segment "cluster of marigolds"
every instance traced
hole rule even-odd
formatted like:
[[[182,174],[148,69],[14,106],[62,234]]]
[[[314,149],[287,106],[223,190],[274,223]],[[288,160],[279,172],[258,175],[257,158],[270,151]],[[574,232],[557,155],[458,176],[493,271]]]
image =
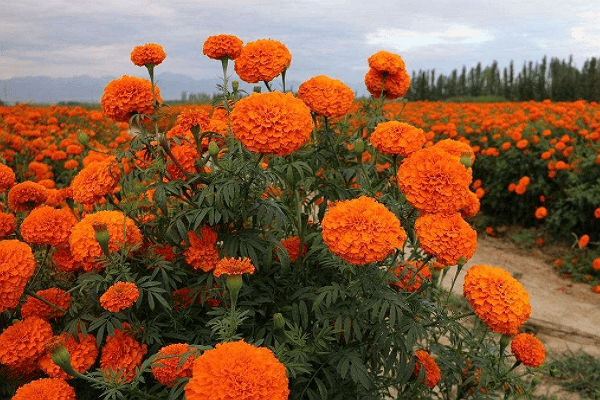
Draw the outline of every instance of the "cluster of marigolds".
[[[104,273],[107,264],[98,260],[151,250],[168,262],[176,256],[174,249],[167,245],[140,250],[145,244],[139,225],[152,215],[135,220],[108,206],[107,199],[118,191],[122,173],[154,161],[140,152],[134,166],[111,155],[111,149],[94,142],[96,149],[81,156],[85,148],[76,139],[77,132],[42,111],[22,109],[23,120],[2,111],[4,126],[0,127],[4,160],[13,163],[24,149],[37,151],[36,159],[22,172],[0,164],[0,189],[6,196],[0,223],[0,312],[9,311],[20,317],[0,333],[0,374],[32,377],[15,391],[13,399],[75,399],[75,391],[67,380],[84,376],[94,365],[114,379],[132,382],[143,360],[152,359],[151,373],[159,383],[172,387],[179,379],[190,379],[185,388],[185,399],[287,399],[290,394],[286,368],[269,349],[239,341],[222,343],[200,354],[185,343],[172,343],[149,355],[147,345],[138,341],[128,323],[99,343],[91,333],[68,336],[53,326],[71,307],[71,293],[56,286],[30,293],[26,287],[40,272],[34,252],[44,252],[59,273]],[[418,213],[414,227],[418,242],[432,262],[408,261],[390,271],[399,278],[389,283],[398,290],[415,291],[432,276],[431,270],[464,263],[476,251],[477,233],[464,219],[476,215],[484,192],[480,183],[472,190],[472,165],[477,154],[492,156],[499,150],[491,147],[475,149],[466,142],[451,138],[432,143],[431,132],[456,129],[451,124],[431,126],[426,131],[408,123],[391,120],[378,124],[368,139],[376,150],[399,160],[394,182]],[[165,168],[172,180],[184,179],[199,172],[196,161],[202,156],[197,149],[193,127],[225,135],[232,133],[250,152],[284,157],[311,143],[314,115],[340,119],[355,106],[352,89],[338,80],[319,75],[301,84],[296,95],[282,92],[253,93],[228,108],[194,107],[173,110],[177,123],[166,134],[171,155]],[[346,262],[360,266],[381,262],[404,247],[408,235],[398,217],[375,198],[365,196],[330,203],[321,222],[322,238],[329,250]],[[512,338],[511,349],[517,362],[534,368],[542,364],[545,354],[543,344],[532,335],[518,332],[532,312],[528,292],[505,270],[487,265],[471,266],[466,275],[463,292],[478,317],[493,331]],[[247,83],[269,82],[287,71],[292,57],[285,45],[272,39],[245,43],[231,35],[217,35],[205,40],[203,54],[216,60],[235,60],[235,73]],[[116,146],[128,143],[128,121],[136,114],[152,114],[162,101],[159,88],[147,79],[125,76],[108,83],[101,101],[104,115],[117,123]],[[189,232],[189,246],[181,252],[191,270],[225,277],[228,289],[234,293],[242,275],[256,273],[250,259],[219,258],[219,238],[210,226]],[[382,51],[370,57],[365,83],[373,97],[388,100],[404,97],[411,83],[401,56]],[[116,282],[97,299],[99,309],[117,313],[133,307],[141,293],[135,282]],[[434,388],[442,375],[433,355],[425,349],[415,349],[415,377],[425,370],[423,383]],[[161,45],[148,44],[134,48],[131,61],[152,71],[167,57]],[[293,263],[301,252],[298,237],[281,238]],[[52,168],[58,166],[73,177],[67,186],[57,189]],[[98,129],[85,131],[91,142],[106,122],[98,111],[87,113]],[[190,304],[185,287],[173,293],[174,310]],[[569,151],[569,139],[559,140],[549,158]],[[517,148],[524,149],[530,142],[522,142],[517,128],[513,128]],[[57,145],[47,138],[60,131],[67,132]],[[521,180],[514,189],[518,194],[527,190],[528,179]],[[66,110],[55,108],[51,112],[86,114],[83,109]],[[410,122],[419,111],[413,110],[404,118]],[[558,161],[549,172],[566,168]],[[15,173],[31,178],[17,183]],[[207,141],[200,146],[207,152],[212,144]],[[512,146],[509,142],[501,147],[504,152]],[[538,210],[535,215],[543,218],[546,213]],[[481,129],[491,124],[483,121]]]

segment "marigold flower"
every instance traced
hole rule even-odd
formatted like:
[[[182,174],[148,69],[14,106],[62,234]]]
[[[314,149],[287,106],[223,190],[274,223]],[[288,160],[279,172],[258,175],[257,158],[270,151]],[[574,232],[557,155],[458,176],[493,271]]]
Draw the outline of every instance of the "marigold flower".
[[[281,241],[282,246],[285,248],[288,254],[290,263],[296,262],[300,254],[300,236],[291,236]],[[307,250],[306,244],[304,244],[302,253],[305,254]]]
[[[480,209],[480,197],[475,192],[468,191],[467,194],[465,203],[460,210],[461,216],[464,218],[473,217],[477,215]]]
[[[136,302],[140,295],[139,289],[135,283],[131,282],[117,282],[110,286],[107,290],[99,299],[102,307],[106,310],[112,312],[117,312],[129,308]]]
[[[34,273],[36,268],[35,259],[31,248],[26,243],[15,240],[4,240],[0,242],[0,312],[15,308],[18,304],[28,281]]]
[[[333,253],[339,256],[344,260],[352,264],[361,265],[383,260],[397,249],[401,249],[407,236],[395,214],[388,210],[384,205],[369,197],[362,196],[357,199],[336,202],[329,206],[322,221],[322,234],[324,242]]]
[[[228,257],[219,260],[213,273],[215,277],[219,278],[223,274],[230,276],[231,275],[241,275],[245,273],[253,274],[255,272],[255,268],[250,259],[246,257],[242,258],[235,258]]]
[[[22,211],[26,211],[42,204],[48,199],[48,189],[45,187],[37,183],[29,181],[24,181],[26,182],[19,183],[13,186],[8,193],[8,204],[11,210],[15,212]]]
[[[16,322],[4,330],[0,335],[0,364],[4,365],[12,369],[20,369],[36,363],[46,350],[45,346],[48,341],[53,337],[52,328],[49,322],[37,317],[31,317]]]
[[[517,360],[527,366],[532,367],[538,367],[543,364],[545,357],[545,348],[542,342],[533,335],[525,333],[520,333],[513,337],[511,344],[511,351]]]
[[[596,208],[594,211],[594,217],[600,219],[600,208]]]
[[[219,35],[209,36],[205,41],[203,45],[203,54],[213,59],[219,60],[227,56],[229,59],[234,60],[240,55],[243,45],[243,41],[234,35],[221,34]]]
[[[436,361],[427,351],[423,350],[417,350],[415,353],[416,360],[415,361],[413,373],[416,377],[420,373],[422,366],[425,370],[425,376],[422,382],[431,388],[435,387],[441,378],[441,371]]]
[[[76,395],[75,391],[64,379],[50,378],[42,378],[30,382],[18,388],[11,400],[29,400],[33,399],[40,400],[76,400]]]
[[[322,115],[328,118],[340,117],[347,113],[354,101],[354,94],[352,89],[339,80],[330,78],[324,75],[318,75],[302,83],[298,88],[297,97],[306,103],[311,110],[317,114]]]
[[[240,79],[248,83],[256,83],[260,81],[269,82],[278,76],[290,66],[292,58],[291,54],[285,45],[279,41],[268,39],[262,39],[252,42],[250,42],[243,46],[239,55],[235,60],[234,69]]]
[[[127,333],[117,329],[116,328],[114,336],[108,336],[104,345],[101,350],[100,367],[106,375],[115,377],[116,381],[123,382],[131,382],[135,376],[135,370],[141,366],[143,358],[147,352],[147,345],[139,343]]]
[[[392,74],[383,73],[371,68],[366,74],[364,79],[366,87],[369,92],[374,98],[378,98],[381,96],[382,92],[386,99],[392,100],[400,97],[404,97],[410,88],[410,78],[406,70],[402,69],[398,73]]]
[[[457,140],[449,139],[445,139],[437,142],[433,147],[440,148],[452,155],[460,159],[464,157],[469,157],[471,161],[471,165],[475,160],[475,154],[472,148],[469,144]]]
[[[219,253],[216,244],[218,238],[216,232],[210,227],[204,226],[201,231],[201,238],[193,231],[189,231],[190,246],[183,252],[186,262],[195,270],[201,270],[205,272],[210,272],[215,268],[219,260]]]
[[[595,258],[592,263],[592,266],[595,271],[600,271],[600,258]]]
[[[185,388],[185,396],[187,400],[219,400],[223,399],[250,400],[283,400],[288,398],[290,392],[288,387],[289,383],[286,373],[286,368],[274,355],[272,351],[263,347],[256,347],[241,341],[217,344],[213,350],[206,351],[194,361],[192,377]]]
[[[430,147],[415,152],[409,157],[403,160],[398,170],[397,181],[400,188],[405,194],[407,199],[413,206],[421,211],[434,213],[447,212],[453,212],[461,209],[467,199],[469,188],[472,178],[467,170],[456,157],[452,156],[440,148]]]
[[[403,157],[408,156],[418,150],[422,149],[427,140],[424,131],[409,124],[393,120],[395,121],[382,122],[378,124],[372,133],[369,139],[375,148],[381,152],[388,154],[399,155]]]
[[[0,239],[5,237],[13,233],[16,227],[16,220],[14,215],[9,213],[0,212]]]
[[[192,376],[192,369],[195,358],[195,354],[189,354],[182,364],[182,358],[184,354],[194,350],[187,343],[178,343],[162,347],[155,356],[151,369],[153,375],[160,383],[170,387],[174,386],[178,379]]]
[[[170,178],[173,180],[186,178],[186,173],[197,173],[196,162],[201,158],[195,146],[186,141],[178,145],[174,144],[170,146],[171,152],[178,163],[177,164],[169,159],[167,162],[166,168]]]
[[[579,248],[586,248],[589,243],[590,239],[589,235],[585,234],[578,239],[578,244]]]
[[[447,266],[452,265],[456,265],[462,256],[467,260],[473,256],[477,246],[477,232],[461,217],[459,213],[436,213],[434,214],[423,214],[418,217],[415,223],[415,231],[422,249],[427,253],[435,257],[437,262]]]
[[[374,69],[380,72],[385,72],[389,74],[395,74],[405,69],[405,64],[403,60],[399,55],[385,51],[379,51],[368,58],[368,63],[369,67]]]
[[[0,164],[0,192],[3,192],[12,187],[15,183],[16,176],[14,172],[11,168],[4,164]]]
[[[146,79],[123,75],[122,77],[112,81],[105,87],[103,95],[101,99],[101,105],[106,116],[118,122],[128,122],[131,116],[135,114],[152,114],[154,110],[153,105],[154,98],[152,92],[152,83]],[[159,88],[155,86],[154,89],[156,101],[161,103],[162,101]]]
[[[390,286],[391,286],[398,290],[404,290],[410,292],[414,292],[420,289],[423,280],[429,280],[433,277],[427,265],[424,265],[423,262],[412,261],[408,261],[389,271],[398,278],[398,280],[389,282]]]
[[[55,249],[52,258],[52,262],[58,271],[69,272],[74,272],[79,270],[83,268],[83,264],[80,262],[75,260],[71,252],[69,245],[65,245],[67,246],[62,246]]]
[[[118,185],[121,175],[117,160],[113,155],[101,161],[92,163],[83,168],[73,179],[70,185],[72,192],[73,199],[80,204],[92,204],[103,198],[107,195],[112,193]]]
[[[181,127],[183,130],[188,131],[193,127],[199,127],[201,132],[206,130],[210,123],[210,119],[209,115],[205,110],[197,108],[193,109],[188,107],[178,114],[176,121],[176,125]],[[193,136],[190,135],[189,138],[193,140]]]
[[[118,211],[100,211],[95,213],[86,215],[83,219],[74,226],[70,236],[69,241],[71,252],[75,261],[81,262],[85,270],[89,272],[93,269],[101,269],[101,266],[96,263],[96,260],[103,255],[102,249],[96,238],[96,233],[93,225],[104,224],[109,235],[108,248],[111,253],[121,250],[124,244],[128,249],[142,244],[142,235],[133,220]]]
[[[468,300],[477,316],[493,331],[506,335],[514,335],[529,317],[531,313],[530,297],[524,287],[504,269],[483,264],[473,266],[467,271],[463,288],[463,294]]]
[[[296,98],[290,93],[271,92],[263,94],[255,93],[237,102],[235,107],[231,114],[231,125],[235,138],[241,141],[248,150],[259,153],[283,155],[287,155],[301,148],[309,138],[313,128],[312,119],[309,109],[302,100]]]
[[[160,64],[165,60],[166,56],[163,46],[153,43],[149,43],[139,46],[135,46],[131,53],[131,60],[134,65],[139,66],[145,66],[151,64],[155,66]]]
[[[82,374],[89,370],[95,362],[99,352],[96,337],[90,334],[84,336],[79,332],[77,339],[73,334],[67,338],[67,332],[60,335],[57,339],[66,349],[69,353],[70,359],[70,363],[74,370]],[[53,378],[69,379],[74,378],[59,367],[52,359],[49,350],[38,362],[39,368],[49,376]]]
[[[35,245],[49,245],[57,247],[67,245],[72,229],[77,222],[77,219],[69,209],[57,209],[47,206],[40,206],[31,211],[21,224],[20,229],[21,234],[24,240],[30,244]]]
[[[544,219],[548,214],[548,212],[546,208],[544,207],[538,207],[535,212],[535,217],[538,219]]]
[[[34,297],[28,296],[27,299],[21,308],[21,317],[26,318],[33,317],[33,316],[48,320],[64,316],[66,314]],[[66,310],[70,307],[71,301],[71,295],[64,290],[57,288],[50,288],[36,292],[36,295],[44,299],[62,309]]]

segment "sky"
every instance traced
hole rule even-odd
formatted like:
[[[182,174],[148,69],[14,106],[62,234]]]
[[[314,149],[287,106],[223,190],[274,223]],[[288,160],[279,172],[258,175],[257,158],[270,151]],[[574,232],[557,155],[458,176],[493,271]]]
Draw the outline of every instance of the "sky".
[[[132,64],[129,57],[134,46],[152,42],[162,44],[168,57],[155,71],[184,74],[197,79],[209,79],[221,76],[220,63],[202,55],[202,44],[208,36],[225,33],[235,35],[245,42],[266,38],[278,40],[288,46],[293,58],[286,78],[299,82],[321,74],[350,83],[361,82],[368,69],[367,58],[379,50],[386,50],[401,55],[410,71],[435,69],[437,73],[449,74],[453,69],[470,68],[481,62],[484,67],[496,60],[501,69],[513,61],[518,72],[526,61],[540,61],[544,55],[566,59],[572,54],[577,68],[581,67],[587,58],[600,56],[600,0],[536,0],[522,1],[454,0],[450,1],[314,0],[277,1],[133,0],[21,0],[3,3],[0,13],[0,79],[29,76],[67,77],[83,75],[95,77],[130,75],[146,76],[145,70]]]

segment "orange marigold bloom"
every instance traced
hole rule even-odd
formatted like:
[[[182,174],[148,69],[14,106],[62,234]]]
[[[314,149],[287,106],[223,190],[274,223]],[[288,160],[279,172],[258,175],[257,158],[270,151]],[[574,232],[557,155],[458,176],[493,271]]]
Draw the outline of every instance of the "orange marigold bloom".
[[[231,125],[235,138],[241,141],[248,150],[259,153],[286,155],[300,149],[309,138],[313,128],[312,118],[309,109],[302,100],[296,98],[290,93],[270,92],[272,93],[255,93],[237,102],[235,107],[231,114]]]
[[[296,262],[299,256],[300,252],[300,236],[291,236],[281,241],[282,246],[286,249],[289,257],[289,261],[292,263]],[[306,242],[303,247],[303,255],[307,252]]]
[[[409,124],[393,120],[395,121],[382,122],[378,124],[372,133],[369,139],[375,148],[381,152],[388,154],[398,155],[405,157],[423,148],[427,140],[424,131]]]
[[[544,219],[548,214],[548,212],[546,208],[544,207],[538,207],[535,212],[535,217],[538,219]]]
[[[600,219],[600,208],[596,208],[594,211],[594,217]]]
[[[493,331],[505,335],[514,335],[529,317],[531,313],[530,297],[526,289],[510,273],[503,269],[482,264],[471,267],[466,273],[463,289],[463,294],[468,300],[477,316]]]
[[[477,232],[463,219],[459,213],[438,213],[434,214],[423,214],[418,217],[415,223],[415,231],[422,249],[427,253],[435,257],[437,261],[447,266],[457,264],[460,258],[463,257],[467,260],[471,258],[475,251],[477,246]]]
[[[190,400],[262,400],[266,399],[275,400],[284,400],[288,398],[290,392],[288,387],[289,381],[286,375],[286,368],[274,355],[272,351],[264,347],[256,347],[242,341],[217,344],[214,349],[206,351],[194,361],[192,377],[185,388],[185,399]]]
[[[147,352],[147,345],[139,343],[127,333],[116,329],[113,336],[108,336],[104,345],[101,350],[100,367],[107,376],[114,377],[116,381],[123,382],[131,382],[135,376],[135,370],[141,366],[143,358]],[[128,327],[124,326],[125,330]]]
[[[403,60],[399,55],[385,51],[379,51],[368,58],[368,63],[369,67],[374,69],[380,72],[385,72],[389,74],[395,74],[405,69],[405,64]]]
[[[475,192],[468,191],[467,194],[465,203],[460,210],[461,216],[464,218],[473,217],[477,215],[480,209],[480,197]]]
[[[16,227],[16,220],[14,215],[9,213],[0,212],[0,239],[5,237],[13,233]]]
[[[592,263],[592,266],[595,271],[600,271],[600,258],[595,258]]]
[[[471,146],[467,143],[462,142],[457,140],[449,139],[445,139],[435,143],[434,147],[442,149],[448,153],[458,158],[469,157],[471,161],[471,165],[475,160],[475,154]]]
[[[511,351],[517,360],[527,366],[532,367],[538,367],[543,364],[545,357],[545,348],[543,343],[533,335],[525,333],[520,333],[513,337],[511,344]]]
[[[404,68],[395,74],[389,74],[380,72],[372,68],[366,74],[364,79],[366,87],[369,92],[374,98],[378,98],[381,96],[382,92],[386,99],[392,100],[404,96],[408,91],[410,87],[410,77]]]
[[[140,295],[139,289],[135,283],[131,282],[117,282],[110,286],[107,290],[99,299],[102,307],[106,310],[112,312],[117,312],[129,308],[136,302]]]
[[[92,204],[98,201],[105,196],[112,193],[118,185],[121,175],[117,160],[113,155],[102,161],[92,163],[83,168],[72,180],[70,187],[73,191],[73,199],[80,204]]]
[[[20,227],[20,231],[23,238],[27,243],[34,245],[49,245],[57,247],[68,244],[69,237],[72,229],[78,221],[69,208],[57,209],[47,206],[41,206],[34,209],[23,221]]]
[[[85,270],[89,272],[93,269],[102,269],[95,261],[104,254],[96,237],[96,233],[94,229],[94,225],[105,225],[109,235],[108,248],[111,253],[121,250],[124,245],[129,248],[142,244],[142,236],[134,221],[119,211],[100,211],[95,213],[86,215],[82,220],[75,225],[70,236],[69,241],[71,252],[75,260],[82,263]]]
[[[242,258],[237,258],[228,257],[219,260],[213,273],[215,277],[219,277],[224,274],[229,276],[230,275],[241,275],[245,273],[253,274],[255,272],[255,268],[250,259],[246,257]]]
[[[64,188],[60,189],[48,189],[48,197],[45,204],[49,206],[54,207],[58,206],[64,203],[67,198],[73,198],[73,192],[71,188]]]
[[[195,354],[190,353],[182,364],[182,358],[185,353],[194,351],[187,343],[178,343],[162,347],[155,356],[151,369],[153,375],[160,383],[170,387],[174,386],[178,379],[192,376],[192,369],[195,358]]]
[[[329,206],[322,221],[322,237],[329,250],[347,262],[358,265],[362,265],[383,260],[397,249],[401,249],[407,236],[396,215],[387,209],[384,205],[369,197],[362,196],[357,199],[336,202]]]
[[[14,172],[11,168],[4,164],[0,164],[0,192],[3,192],[12,187],[15,183],[16,176]]]
[[[11,400],[29,400],[33,399],[40,400],[76,400],[76,395],[75,391],[64,379],[50,378],[42,378],[30,382],[18,388]]]
[[[213,59],[219,60],[227,56],[229,59],[234,60],[240,55],[243,45],[243,41],[234,35],[221,34],[219,35],[209,36],[205,41],[203,45],[203,54]]]
[[[210,119],[209,115],[205,110],[198,108],[193,109],[188,107],[178,114],[176,121],[176,125],[180,126],[184,131],[189,131],[193,127],[197,126],[200,127],[200,132],[205,131],[208,127],[210,123]],[[193,139],[193,137],[190,133],[189,139]]]
[[[67,338],[67,333],[65,332],[55,339],[66,348],[69,353],[71,366],[78,372],[83,374],[90,369],[95,362],[99,352],[96,337],[90,334],[83,336],[80,332],[77,339],[73,334]],[[39,367],[49,376],[53,378],[70,379],[74,377],[67,374],[61,367],[54,363],[52,359],[49,350],[38,362]]]
[[[67,246],[62,246],[55,249],[52,257],[52,261],[57,270],[65,272],[74,272],[83,268],[82,263],[75,260],[71,252],[69,245],[65,245]]]
[[[160,64],[165,60],[166,56],[163,46],[153,43],[149,43],[139,46],[135,46],[131,53],[130,57],[133,64],[137,66],[144,66],[150,64],[155,66]]]
[[[578,239],[578,244],[579,248],[586,248],[589,243],[590,239],[589,235],[585,234]]]
[[[264,81],[269,82],[278,76],[290,66],[292,58],[291,54],[285,45],[279,41],[268,39],[261,39],[253,42],[250,42],[243,46],[239,55],[235,60],[234,69],[240,79],[248,83],[256,83],[260,81]]]
[[[0,312],[15,308],[18,304],[27,283],[35,271],[36,267],[35,259],[31,248],[26,243],[16,240],[4,240],[0,242]]]
[[[464,166],[458,159],[445,151],[434,146],[417,151],[402,161],[397,174],[397,181],[400,188],[405,194],[408,201],[416,208],[422,211],[436,213],[448,211],[453,212],[459,210],[465,203],[472,177]]]
[[[425,369],[425,376],[422,382],[424,384],[426,384],[431,388],[435,387],[441,378],[441,371],[436,361],[427,351],[423,350],[417,350],[415,354],[416,359],[414,366],[413,374],[418,377],[422,367]]]
[[[4,365],[12,369],[18,369],[26,368],[35,363],[43,355],[46,350],[45,344],[53,337],[52,328],[49,322],[37,317],[31,317],[16,322],[4,330],[0,335],[0,364]]]
[[[173,180],[180,179],[182,180],[186,178],[186,173],[197,173],[196,161],[200,159],[200,156],[195,146],[186,141],[179,145],[173,144],[170,147],[171,152],[176,160],[178,161],[179,165],[169,159],[167,162],[166,168],[170,178]]]
[[[340,117],[346,114],[354,102],[354,93],[352,89],[339,80],[328,77],[324,75],[318,75],[302,83],[298,88],[297,97],[303,101],[315,113],[329,118]]]
[[[26,211],[42,204],[48,199],[48,189],[45,187],[37,183],[29,181],[24,181],[26,182],[19,183],[13,186],[8,193],[8,204],[11,210],[16,212],[21,211]]]
[[[412,261],[408,261],[389,271],[398,278],[398,280],[389,282],[390,286],[391,286],[398,290],[404,290],[410,292],[414,292],[420,289],[423,280],[429,280],[433,277],[427,265],[422,262]]]
[[[195,270],[201,270],[205,272],[210,272],[215,268],[219,260],[219,253],[216,244],[218,238],[216,232],[211,227],[204,226],[201,231],[201,238],[193,231],[189,231],[190,246],[183,252],[186,262]]]
[[[101,105],[106,116],[115,121],[120,122],[128,122],[131,116],[135,114],[152,114],[154,110],[153,104],[152,86],[149,80],[141,78],[124,75],[122,77],[112,81],[105,87],[103,95],[101,99]],[[156,100],[160,103],[162,102],[159,88],[155,86],[154,88]]]
[[[21,314],[22,318],[28,318],[33,316],[48,320],[64,316],[66,314],[53,307],[33,297],[29,296],[21,308]],[[36,295],[65,310],[69,309],[71,302],[71,295],[64,290],[57,288],[50,288],[36,292]]]

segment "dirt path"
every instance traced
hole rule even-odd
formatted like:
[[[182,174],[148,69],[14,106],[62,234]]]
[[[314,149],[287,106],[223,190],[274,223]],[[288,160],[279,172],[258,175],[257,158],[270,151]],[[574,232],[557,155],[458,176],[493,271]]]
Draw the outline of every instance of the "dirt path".
[[[589,285],[581,284],[562,279],[552,269],[551,262],[553,258],[541,249],[536,248],[525,251],[503,238],[493,238],[480,234],[476,253],[461,272],[453,291],[462,295],[464,276],[470,265],[485,264],[506,269],[523,284],[530,294],[532,307],[532,314],[526,324],[545,345],[550,352],[562,352],[568,349],[575,350],[580,349],[600,358],[600,295],[592,292]],[[449,289],[455,268],[447,274],[443,284]]]

